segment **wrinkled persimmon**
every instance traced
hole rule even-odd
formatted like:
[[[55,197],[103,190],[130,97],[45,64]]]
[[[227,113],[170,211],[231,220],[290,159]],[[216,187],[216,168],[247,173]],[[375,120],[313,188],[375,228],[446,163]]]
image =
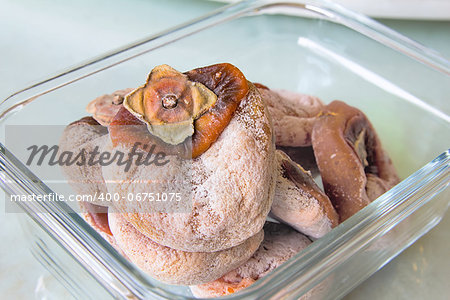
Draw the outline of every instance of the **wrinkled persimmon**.
[[[323,112],[314,125],[312,133],[312,143],[316,160],[321,174],[325,191],[339,213],[341,222],[345,220],[377,198],[381,194],[385,192],[400,181],[391,160],[383,149],[380,141],[373,127],[365,115],[359,110],[340,101],[334,101],[325,107]],[[377,188],[376,192],[372,189]],[[374,184],[375,180],[378,184]]]
[[[204,153],[219,136],[229,123],[240,102],[248,94],[248,83],[241,71],[231,64],[223,63],[192,70],[183,74],[165,65],[155,68],[150,74],[146,84],[126,96],[124,104],[115,117],[109,128],[111,139],[114,146],[118,144],[132,144],[139,142],[143,145],[155,144],[166,153],[195,158]]]

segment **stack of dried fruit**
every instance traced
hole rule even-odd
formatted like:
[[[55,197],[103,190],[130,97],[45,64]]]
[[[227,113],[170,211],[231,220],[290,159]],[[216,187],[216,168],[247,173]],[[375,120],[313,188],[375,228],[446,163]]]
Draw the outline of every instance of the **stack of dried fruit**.
[[[370,123],[360,111],[337,100],[326,106],[317,98],[284,91],[274,91],[260,84],[251,84],[233,64],[218,64],[181,73],[166,65],[154,68],[143,86],[134,90],[124,90],[97,98],[88,105],[88,111],[94,115],[69,124],[60,142],[60,150],[89,149],[98,146],[110,152],[119,151],[142,157],[148,150],[168,154],[164,165],[143,165],[135,162],[127,166],[118,164],[64,167],[75,192],[82,194],[109,193],[124,196],[109,202],[83,203],[86,219],[131,261],[157,279],[172,284],[190,285],[196,296],[217,296],[232,293],[248,286],[307,246],[312,238],[319,238],[398,182],[398,178]],[[130,201],[128,196],[155,192],[168,192],[188,196],[182,201],[165,201],[162,206],[150,201]],[[319,172],[323,178],[324,192],[314,181],[311,175]],[[265,221],[270,212],[270,216],[289,226]],[[275,151],[273,136],[280,150]],[[307,172],[298,162],[312,170]],[[295,162],[281,150],[286,150]]]

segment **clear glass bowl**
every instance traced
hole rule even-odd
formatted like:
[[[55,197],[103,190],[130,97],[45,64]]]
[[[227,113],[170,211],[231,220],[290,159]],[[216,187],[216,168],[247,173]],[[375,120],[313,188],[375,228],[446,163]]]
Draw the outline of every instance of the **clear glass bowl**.
[[[14,94],[0,103],[0,121],[3,128],[0,152],[1,185],[7,194],[24,195],[44,195],[61,188],[60,181],[41,179],[38,171],[27,168],[19,150],[5,142],[4,132],[12,125],[65,125],[83,116],[86,104],[97,96],[120,89],[139,86],[152,67],[164,63],[183,71],[218,62],[230,62],[239,67],[249,80],[262,83],[273,88],[282,88],[318,96],[326,102],[340,99],[363,110],[374,124],[386,149],[390,154],[403,181],[375,201],[277,269],[245,290],[225,298],[230,299],[270,299],[274,298],[295,299],[307,294],[322,299],[336,299],[342,297],[438,223],[449,206],[450,156],[450,107],[448,100],[450,89],[449,63],[432,52],[379,24],[327,1],[244,1],[223,8],[199,19],[142,40],[82,64]],[[30,237],[31,248],[36,257],[54,273],[75,296],[84,299],[111,296],[118,298],[155,298],[184,299],[192,297],[188,288],[165,285],[150,278],[121,256],[64,202],[27,201],[17,203],[27,214],[25,228]]]

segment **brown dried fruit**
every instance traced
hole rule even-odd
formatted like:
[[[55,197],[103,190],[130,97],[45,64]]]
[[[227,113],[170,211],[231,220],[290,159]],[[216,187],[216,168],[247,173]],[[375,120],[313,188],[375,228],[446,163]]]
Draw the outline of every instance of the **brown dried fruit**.
[[[329,196],[340,216],[342,222],[367,205],[381,194],[385,192],[399,182],[396,171],[389,157],[383,149],[380,141],[373,127],[365,115],[359,110],[340,101],[334,101],[326,106],[321,116],[314,125],[312,133],[312,143],[316,159],[322,178],[326,194]]]
[[[322,102],[319,98],[304,94],[283,90],[272,90],[259,84],[258,90],[266,103],[270,114],[272,118],[275,135],[276,146],[303,147],[311,145],[311,136],[312,128],[319,114],[324,106]]]
[[[268,222],[264,224],[264,240],[258,249],[249,260],[235,269],[227,273],[220,278],[205,284],[190,286],[191,290],[195,297],[201,298],[205,298],[225,296],[242,290],[264,277],[311,244],[311,241],[305,236],[286,225]],[[309,297],[300,297],[301,300],[309,299]]]
[[[294,163],[283,151],[276,150],[276,158],[278,166],[277,182],[273,204],[271,208],[271,215],[276,219],[289,225],[298,231],[311,237],[319,238],[326,234],[333,228],[338,225],[339,217],[327,195],[322,191],[314,181],[309,172],[305,170],[299,165]]]
[[[114,117],[122,106],[122,103],[126,95],[134,89],[129,88],[125,89],[116,91],[112,94],[108,94],[98,97],[90,102],[87,106],[86,109],[87,112],[93,115],[93,118],[99,122],[102,126],[108,126],[112,121]]]
[[[97,147],[101,147],[107,137],[108,132],[107,128],[102,126],[92,117],[85,117],[68,125],[62,134],[59,143],[59,151],[60,155],[66,151],[73,154],[72,159],[84,153],[89,153]],[[93,195],[107,192],[106,186],[102,174],[101,166],[96,164],[93,165],[73,163],[75,164],[63,164],[62,169],[64,174],[67,178],[68,182],[77,194],[86,195]],[[103,202],[98,200],[96,203],[100,205],[108,205],[107,201]],[[77,159],[78,163],[81,161]]]
[[[119,111],[110,126],[110,135],[114,146],[119,143],[130,144],[140,142],[145,145],[151,145],[155,144],[168,154],[175,154],[185,157],[197,157],[206,151],[219,136],[230,121],[240,102],[248,94],[248,83],[241,71],[231,64],[224,63],[196,69],[181,74],[165,65],[154,74],[150,74],[147,84],[134,92],[127,104],[132,113],[123,108]],[[177,131],[186,133],[185,128],[168,129],[162,134],[153,130],[147,130],[145,124],[177,124],[187,122],[182,125],[188,124],[193,120],[194,131],[190,140],[188,135],[181,143],[172,143],[181,141],[180,135],[173,139],[172,132]],[[211,102],[211,92],[216,95],[217,99]],[[171,131],[169,139],[163,135]],[[173,108],[166,109],[162,105]],[[175,109],[174,113],[168,111]]]
[[[216,104],[200,118],[194,122],[196,131],[192,143],[192,156],[196,157],[207,150],[210,146],[219,136],[228,124],[242,99],[247,95],[249,89],[247,80],[240,70],[231,64],[225,63],[195,69],[185,73],[190,80],[203,83],[208,88],[214,92],[218,97]]]

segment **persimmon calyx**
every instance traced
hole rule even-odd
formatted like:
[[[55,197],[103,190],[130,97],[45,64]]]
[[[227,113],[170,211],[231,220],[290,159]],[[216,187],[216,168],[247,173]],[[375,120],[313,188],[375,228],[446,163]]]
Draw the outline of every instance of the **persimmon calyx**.
[[[154,68],[150,73],[145,84],[133,91],[125,97],[123,106],[137,118],[146,124],[149,132],[162,140],[166,143],[173,145],[177,145],[183,142],[194,134],[195,130],[194,125],[194,121],[211,108],[217,102],[217,95],[212,91],[202,84],[198,82],[190,81],[186,75],[178,71],[167,65],[161,65]]]

